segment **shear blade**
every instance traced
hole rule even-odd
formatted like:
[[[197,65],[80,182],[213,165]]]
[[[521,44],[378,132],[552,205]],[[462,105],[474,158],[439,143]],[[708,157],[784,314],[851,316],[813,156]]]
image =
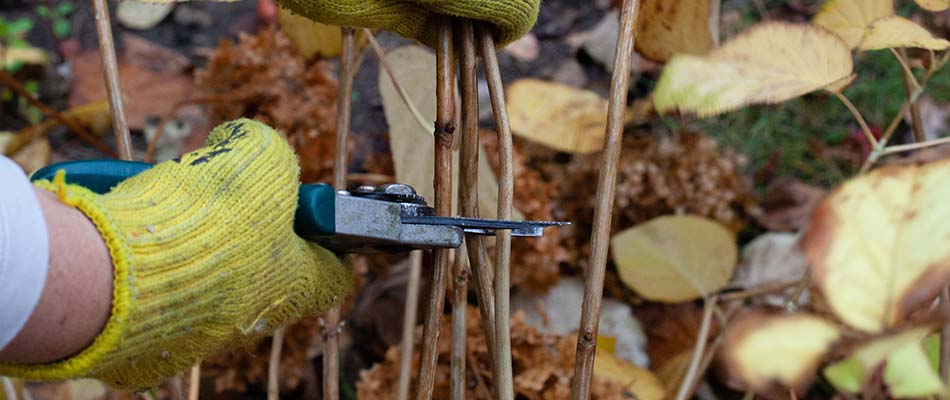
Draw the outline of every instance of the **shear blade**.
[[[458,217],[418,216],[420,215],[410,216],[403,215],[402,222],[406,224],[429,225],[455,226],[463,229],[466,233],[484,235],[494,235],[496,230],[511,230],[512,236],[521,237],[539,237],[543,235],[543,228],[547,227],[568,225],[570,222],[538,221],[513,221]]]

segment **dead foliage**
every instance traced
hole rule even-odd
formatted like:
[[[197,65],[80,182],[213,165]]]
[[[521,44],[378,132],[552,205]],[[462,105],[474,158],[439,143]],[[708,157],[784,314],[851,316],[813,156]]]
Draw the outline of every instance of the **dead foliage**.
[[[729,148],[721,147],[716,140],[704,134],[684,132],[672,137],[644,136],[627,135],[624,139],[616,186],[616,196],[613,215],[612,230],[616,232],[662,215],[687,214],[708,217],[721,223],[734,232],[740,231],[751,216],[759,213],[751,183],[740,173],[747,160]],[[558,184],[554,209],[563,214],[555,214],[556,219],[572,221],[572,226],[562,229],[570,259],[576,259],[580,264],[584,264],[590,252],[590,237],[595,201],[592,182],[596,182],[599,171],[599,155],[587,156],[575,156],[564,169],[552,169],[556,174],[549,178]]]
[[[332,177],[336,115],[337,82],[329,63],[322,61],[307,61],[299,54],[285,34],[275,29],[263,29],[256,35],[241,34],[238,43],[222,42],[210,58],[206,67],[196,72],[196,83],[208,101],[208,110],[213,120],[222,121],[242,116],[251,117],[273,126],[285,134],[300,156],[301,166],[301,180],[306,182],[329,181]]]
[[[572,335],[563,336],[540,333],[525,322],[523,313],[516,313],[511,323],[511,334],[515,396],[520,399],[566,399],[570,397],[574,366],[576,337]],[[466,369],[467,384],[466,399],[492,399],[492,382],[485,339],[483,335],[478,309],[470,306],[467,312]],[[357,398],[367,400],[396,398],[399,372],[399,347],[392,347],[387,351],[385,361],[361,372],[357,388]],[[444,315],[442,321],[442,334],[438,344],[439,362],[436,374],[436,383],[432,393],[432,398],[450,398],[450,373],[451,315]],[[623,399],[632,398],[620,385],[595,378],[592,399]],[[419,371],[419,350],[421,339],[421,326],[416,333],[416,352],[413,356],[412,371]]]

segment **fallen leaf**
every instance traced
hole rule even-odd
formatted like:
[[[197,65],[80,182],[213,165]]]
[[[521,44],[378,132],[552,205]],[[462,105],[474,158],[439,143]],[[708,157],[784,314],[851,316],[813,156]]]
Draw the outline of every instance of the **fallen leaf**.
[[[517,40],[504,47],[503,51],[507,52],[517,59],[523,62],[529,62],[534,60],[540,55],[540,43],[536,36],[532,33],[528,33]]]
[[[342,36],[341,27],[319,23],[295,13],[282,7],[277,7],[277,18],[281,29],[290,39],[294,45],[306,59],[311,59],[318,55],[327,58],[338,57],[342,52]],[[356,39],[358,45],[360,49],[366,40],[361,30],[357,30]]]
[[[584,32],[574,38],[578,43],[590,57],[604,67],[609,72],[613,72],[613,67],[617,42],[619,31],[619,12],[616,10],[609,10],[602,18],[590,31]]]
[[[33,47],[18,47],[0,46],[0,68],[7,70],[19,65],[44,65],[49,62],[47,53],[44,49]]]
[[[49,164],[51,159],[51,145],[46,137],[31,140],[31,141],[10,156],[10,158],[23,169],[26,174],[30,174],[43,167]],[[16,135],[9,132],[0,132],[0,154],[4,154],[6,146]]]
[[[548,146],[561,151],[583,154],[587,154],[602,150],[607,118],[607,101],[593,92],[557,83],[533,79],[522,79],[510,84],[507,91],[509,116],[513,134]]]
[[[430,201],[434,200],[433,178],[434,174],[434,142],[433,133],[423,129],[409,111],[395,89],[387,73],[380,68],[379,75],[379,89],[387,122],[390,129],[389,133],[390,143],[397,180],[415,188],[418,193]],[[435,88],[436,80],[435,68],[436,62],[435,55],[429,50],[420,46],[404,46],[388,52],[387,58],[397,80],[410,99],[427,121],[435,121]],[[497,180],[485,156],[480,156],[478,165],[479,211],[481,218],[494,218],[497,214]],[[453,194],[458,192],[458,180],[453,178]],[[458,166],[458,156],[456,151],[453,163]],[[514,219],[522,218],[520,213],[515,212]]]
[[[650,371],[623,360],[598,347],[594,363],[593,375],[597,377],[623,386],[639,400],[660,400],[665,398],[666,392],[662,382]]]
[[[89,103],[60,112],[62,116],[85,128],[90,132],[100,137],[111,129],[111,116],[108,103],[105,99],[97,102]],[[42,123],[23,128],[7,142],[5,149],[0,150],[0,154],[13,154],[37,138],[46,138],[51,130],[61,125],[58,119],[46,119]]]
[[[821,188],[807,184],[796,178],[781,177],[777,179],[771,186],[770,190],[764,195],[760,204],[763,213],[756,216],[756,221],[771,231],[797,231],[805,227],[814,209],[822,198],[826,195],[827,191]]]
[[[931,375],[936,375],[921,347],[921,341],[930,333],[930,328],[925,327],[906,330],[899,333],[876,338],[860,346],[849,357],[825,367],[822,373],[837,389],[847,393],[858,393],[873,375],[880,365],[885,362],[889,363],[885,369],[885,381],[903,386],[907,377],[902,375],[900,371],[894,372],[893,368],[904,368],[913,369],[915,374],[925,372],[920,370],[921,361],[924,367],[931,371]],[[908,350],[908,346],[917,348],[923,356],[923,360],[915,360],[914,350]],[[888,369],[892,370],[888,379]],[[896,355],[898,359],[892,359]]]
[[[529,290],[521,290],[512,294],[511,310],[524,312],[525,322],[534,327],[540,332],[561,335],[576,333],[581,316],[581,310],[577,305],[583,302],[584,285],[582,279],[575,277],[563,277],[543,297]],[[646,339],[640,323],[633,315],[631,307],[628,303],[604,297],[599,318],[599,337],[610,337],[613,341],[613,355],[641,366],[649,366],[649,358],[646,353]]]
[[[890,48],[911,47],[933,50],[944,50],[950,47],[950,41],[933,37],[926,29],[906,18],[895,16],[890,16],[875,20],[869,27],[867,33],[861,41],[859,46],[859,50],[874,50]]]
[[[674,56],[663,71],[653,95],[657,112],[677,110],[696,113],[703,118],[752,104],[777,103],[823,88],[839,89],[853,78],[852,56],[848,48],[836,35],[812,26],[767,21],[754,27],[704,56],[682,55]]]
[[[906,315],[931,301],[950,278],[950,223],[950,209],[945,201],[950,195],[950,159],[927,164],[883,167],[847,182],[821,202],[814,213],[803,240],[805,252],[812,269],[815,283],[821,290],[827,303],[840,319],[855,328],[869,332],[879,332],[897,325]]]
[[[638,20],[638,31],[635,43],[637,51],[647,58],[659,62],[664,62],[668,60],[675,54],[680,53],[700,55],[707,53],[714,46],[709,24],[709,0],[643,0],[640,6]]]
[[[174,7],[174,2],[144,2],[133,0],[125,0],[119,2],[115,11],[116,19],[123,25],[129,28],[141,30],[151,29],[157,25],[171,12]]]
[[[123,55],[119,63],[120,86],[122,90],[127,121],[131,129],[140,130],[144,128],[149,118],[160,118],[172,109],[177,102],[190,97],[195,90],[190,75],[183,71],[170,72],[153,70],[155,64],[139,50],[135,58],[142,59],[142,65]],[[107,96],[99,52],[95,50],[82,53],[72,60],[74,78],[72,82],[69,101],[70,107],[75,107],[89,103],[105,100]],[[154,50],[166,55],[168,50],[155,45]]]
[[[774,284],[793,282],[802,278],[806,271],[807,263],[799,244],[799,234],[770,232],[758,237],[743,248],[741,260],[734,273],[731,285],[746,289]],[[765,303],[776,306],[784,306],[786,294],[792,292],[794,288],[761,297]]]
[[[929,11],[938,12],[946,10],[950,7],[950,0],[915,0],[916,3],[921,7]]]
[[[770,316],[757,313],[752,313],[741,317],[730,325],[723,351],[727,365],[753,390],[760,392],[770,391],[778,384],[799,391],[807,387],[813,377],[813,373],[828,349],[841,335],[840,329],[833,323],[818,317],[802,314],[786,316]]]
[[[879,18],[892,15],[894,11],[893,0],[828,0],[812,20],[814,24],[835,33],[851,48],[857,47],[865,35],[870,24]]]
[[[693,350],[686,350],[669,359],[660,361],[656,376],[663,382],[664,388],[667,393],[677,393],[678,388],[681,386],[690,365],[693,353]]]
[[[649,221],[616,234],[611,240],[611,249],[621,280],[629,287],[649,300],[669,302],[683,302],[706,296],[719,290],[727,284],[736,265],[737,249],[733,233],[713,220],[695,216],[664,216]]]
[[[184,55],[170,48],[168,48],[139,36],[125,32],[120,35],[122,43],[122,48],[121,61],[125,63],[136,65],[155,73],[166,74],[179,74],[186,73],[193,66],[190,60]]]

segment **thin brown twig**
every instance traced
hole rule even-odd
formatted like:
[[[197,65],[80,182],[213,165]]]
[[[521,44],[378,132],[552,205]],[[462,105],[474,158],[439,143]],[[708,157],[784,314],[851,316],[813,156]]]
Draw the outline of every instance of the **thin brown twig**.
[[[512,219],[514,178],[513,175],[513,141],[505,98],[503,83],[499,68],[493,36],[490,28],[480,23],[477,27],[477,35],[492,107],[498,138],[499,175],[498,192],[498,219],[507,220]],[[495,297],[495,340],[496,364],[498,368],[496,379],[496,396],[500,399],[513,399],[514,395],[510,330],[510,276],[511,230],[502,230],[497,233],[494,283]]]
[[[862,115],[848,98],[844,94],[839,91],[831,91],[846,107],[852,114],[859,124],[861,128],[872,148],[876,147],[878,145],[878,141],[874,136],[868,125]]]
[[[619,31],[609,98],[605,141],[602,153],[602,162],[598,179],[590,261],[585,276],[585,284],[581,318],[578,334],[572,396],[576,400],[588,399],[590,395],[592,374],[596,349],[596,341],[607,258],[617,173],[626,108],[626,100],[629,89],[628,82],[636,31],[638,0],[625,0],[622,6],[621,27]]]
[[[168,381],[169,391],[173,400],[185,400],[185,398],[182,379],[180,375],[178,375],[173,377]]]
[[[446,216],[451,214],[452,192],[452,137],[456,129],[454,102],[455,79],[452,50],[452,29],[449,17],[442,17],[437,23],[437,52],[436,118],[434,136],[434,168],[435,210],[437,215]],[[450,251],[445,249],[435,249],[433,272],[423,331],[423,344],[420,362],[421,366],[416,391],[416,400],[427,400],[431,398],[437,364],[441,317],[443,313],[446,279],[449,266]]]
[[[15,386],[10,378],[4,376],[0,376],[0,386],[2,386],[5,394],[5,398],[12,400],[17,400],[18,397]]]
[[[390,78],[394,88],[405,106],[406,106],[417,122],[426,132],[431,132],[435,130],[434,126],[423,116],[416,106],[410,99],[405,91],[399,84],[393,69],[389,63],[384,50],[371,31],[367,28],[363,28],[363,32],[367,37],[376,54],[379,61],[380,65]]]
[[[403,327],[400,348],[400,371],[398,384],[397,397],[398,400],[407,400],[409,396],[411,377],[412,372],[411,368],[414,343],[414,335],[418,305],[420,280],[423,253],[420,249],[410,253],[410,261],[409,278],[406,290],[406,301],[403,319]]]
[[[920,81],[917,89],[909,96],[905,99],[899,112],[894,116],[889,125],[882,135],[878,144],[864,162],[859,173],[867,172],[886,150],[885,146],[896,131],[905,114],[910,110],[911,106],[923,93],[929,81],[935,73],[941,69],[950,59],[950,52],[945,52],[939,61],[932,65],[925,75]]]
[[[133,160],[133,155],[129,130],[125,115],[123,99],[118,72],[118,66],[112,32],[108,6],[106,0],[93,0],[100,52],[112,118],[113,129],[117,140],[117,152],[122,160]]]
[[[347,27],[342,27],[342,49],[339,76],[340,83],[339,87],[337,109],[337,119],[334,160],[334,180],[333,185],[335,190],[345,190],[347,181],[347,142],[350,126],[350,116],[352,92],[352,76],[351,71],[355,46],[355,30]],[[337,400],[339,396],[339,372],[340,368],[339,351],[340,322],[341,318],[339,305],[330,309],[324,317],[323,337],[324,341],[323,368],[323,399],[330,400]]]
[[[713,45],[717,47],[720,43],[721,33],[720,29],[721,21],[721,0],[709,0],[709,11],[708,23],[711,36],[713,40]]]
[[[355,29],[347,27],[342,27],[342,49],[339,76],[339,83],[337,101],[337,113],[334,161],[334,189],[339,190],[346,190],[347,160],[347,143],[349,132],[351,116],[352,78],[351,71],[355,46]]]
[[[453,278],[452,299],[452,315],[450,361],[450,385],[451,399],[458,400],[464,400],[467,387],[466,371],[467,309],[468,275],[469,277],[467,258],[462,256],[462,249],[458,249],[454,260],[452,274]]]
[[[887,155],[902,152],[916,150],[929,147],[950,143],[950,137],[943,138],[917,143],[913,143],[904,145],[888,146],[885,150],[882,155]]]
[[[790,312],[795,311],[798,307],[800,298],[802,294],[807,288],[811,281],[811,269],[807,268],[803,276],[799,281],[792,294],[790,294],[785,303],[785,309]]]
[[[461,86],[461,104],[462,112],[460,150],[459,187],[459,208],[462,216],[475,218],[479,217],[478,202],[478,159],[479,155],[478,126],[477,59],[474,29],[472,20],[461,19],[456,21],[456,28]],[[486,250],[484,237],[472,234],[465,235],[466,248],[472,273],[475,279],[475,286],[483,329],[488,349],[495,349],[495,301],[492,283],[493,274]],[[487,352],[493,380],[497,380],[496,352],[492,350]]]
[[[200,392],[201,366],[200,362],[190,368],[189,387],[188,400],[198,400]]]
[[[916,91],[920,88],[919,84],[916,79],[906,60],[907,55],[905,49],[896,50],[892,48],[892,52],[901,64],[903,71],[903,80],[905,87],[905,94],[907,99],[911,99]],[[912,130],[916,142],[922,142],[926,140],[923,124],[920,113],[919,104],[915,101],[910,101],[911,122]]]
[[[740,300],[744,300],[750,298],[779,292],[798,285],[801,281],[798,280],[784,282],[771,283],[751,288],[736,292],[724,293],[719,296],[721,302],[726,302]]]
[[[71,131],[103,153],[113,157],[117,154],[113,150],[106,146],[94,135],[71,119],[56,111],[43,103],[32,95],[14,78],[5,71],[0,70],[0,82],[7,86],[19,96],[23,98],[30,104],[38,109],[48,118],[54,119],[64,125]]]
[[[677,393],[676,400],[685,400],[698,377],[702,359],[706,348],[708,337],[712,322],[713,310],[716,306],[718,301],[717,295],[706,299],[702,320],[693,351],[692,357],[686,374]]]
[[[280,361],[284,337],[285,331],[283,327],[281,327],[274,332],[268,368],[267,396],[268,400],[278,400],[279,398],[280,387],[279,374]]]

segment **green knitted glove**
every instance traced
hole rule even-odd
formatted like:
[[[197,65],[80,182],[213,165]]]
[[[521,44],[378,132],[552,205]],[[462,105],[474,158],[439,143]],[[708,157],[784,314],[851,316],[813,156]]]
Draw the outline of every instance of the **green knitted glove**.
[[[277,0],[278,4],[315,21],[333,25],[363,27],[393,31],[406,37],[415,39],[433,48],[436,42],[435,19],[442,14],[487,22],[494,26],[494,38],[499,48],[519,38],[530,30],[536,21],[540,0]]]

